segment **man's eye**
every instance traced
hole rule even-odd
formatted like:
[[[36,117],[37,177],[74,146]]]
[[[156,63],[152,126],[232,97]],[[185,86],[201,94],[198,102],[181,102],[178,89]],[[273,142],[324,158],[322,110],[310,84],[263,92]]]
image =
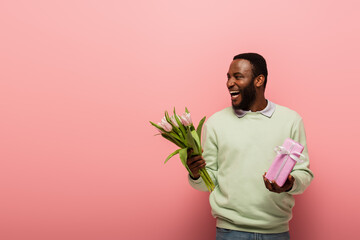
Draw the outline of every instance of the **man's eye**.
[[[236,76],[234,77],[238,80],[243,77],[241,76]]]

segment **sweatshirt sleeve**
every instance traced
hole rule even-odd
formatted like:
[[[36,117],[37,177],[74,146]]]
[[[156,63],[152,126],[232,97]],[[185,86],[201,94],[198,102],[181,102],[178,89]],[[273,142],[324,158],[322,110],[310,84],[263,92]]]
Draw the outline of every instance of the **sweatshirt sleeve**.
[[[209,126],[208,122],[204,125],[202,142],[203,150],[203,157],[206,162],[206,167],[205,167],[209,174],[216,188],[217,182],[217,173],[218,169],[217,158],[218,154],[217,141],[216,135],[213,129]],[[190,175],[188,175],[188,179],[191,186],[195,189],[202,191],[208,191],[208,190],[204,182],[201,177],[199,179],[195,180],[190,177]]]
[[[300,163],[297,163],[291,173],[291,175],[296,179],[292,188],[288,193],[294,195],[303,193],[305,190],[310,184],[314,176],[312,171],[310,169],[310,164],[309,160],[308,151],[304,126],[303,121],[301,117],[299,117],[299,121],[298,119],[294,124],[292,128],[291,137],[293,140],[298,142],[304,146],[304,150],[303,150],[302,154],[304,154],[306,158],[304,162]]]

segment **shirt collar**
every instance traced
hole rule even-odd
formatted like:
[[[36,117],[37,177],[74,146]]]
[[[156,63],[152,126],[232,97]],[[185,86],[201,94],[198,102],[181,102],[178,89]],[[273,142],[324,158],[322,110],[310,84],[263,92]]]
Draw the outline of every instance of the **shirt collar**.
[[[256,112],[258,112],[265,116],[269,118],[271,117],[275,110],[276,105],[272,102],[268,100],[267,101],[267,105],[263,110],[259,111]],[[234,109],[234,112],[236,116],[240,118],[244,117],[247,113],[251,112],[251,109],[250,111],[246,111],[239,109]]]

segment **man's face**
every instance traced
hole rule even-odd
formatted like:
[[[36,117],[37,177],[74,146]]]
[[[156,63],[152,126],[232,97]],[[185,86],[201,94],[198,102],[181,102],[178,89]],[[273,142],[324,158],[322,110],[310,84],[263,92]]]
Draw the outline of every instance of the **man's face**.
[[[234,109],[249,110],[251,106],[254,102],[256,98],[256,92],[254,84],[254,79],[252,71],[252,67],[251,63],[247,60],[243,59],[237,59],[231,62],[227,76],[228,80],[227,83],[227,87],[231,96],[232,105]]]

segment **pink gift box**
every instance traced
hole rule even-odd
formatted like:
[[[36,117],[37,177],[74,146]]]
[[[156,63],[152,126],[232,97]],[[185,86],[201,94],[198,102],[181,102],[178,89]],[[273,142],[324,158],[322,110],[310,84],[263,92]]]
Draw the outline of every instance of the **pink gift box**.
[[[305,156],[301,154],[304,148],[303,146],[292,139],[288,138],[284,142],[282,146],[277,146],[274,150],[278,153],[271,165],[265,176],[269,180],[273,183],[274,181],[281,187],[283,186],[292,170],[297,162],[303,162],[300,158]]]

